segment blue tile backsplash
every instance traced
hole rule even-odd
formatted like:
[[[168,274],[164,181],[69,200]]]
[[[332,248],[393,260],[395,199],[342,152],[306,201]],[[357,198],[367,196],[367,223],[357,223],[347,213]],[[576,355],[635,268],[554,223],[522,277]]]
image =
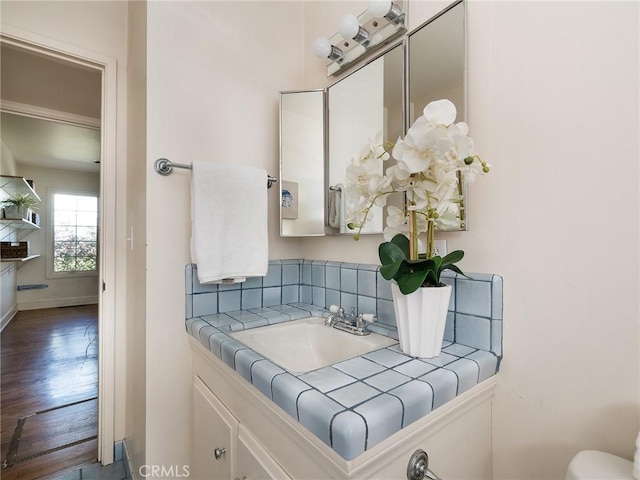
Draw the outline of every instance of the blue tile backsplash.
[[[289,372],[229,336],[230,332],[312,316],[326,316],[330,305],[339,304],[348,311],[354,307],[358,313],[374,313],[378,321],[369,327],[374,332],[397,339],[396,323],[390,285],[380,274],[378,266],[313,260],[270,261],[265,278],[249,278],[245,283],[217,285],[199,285],[196,265],[186,265],[186,326],[187,332],[287,413],[347,460],[351,460],[373,446],[496,373],[502,356],[502,277],[489,274],[469,274],[470,278],[445,271],[441,279],[453,287],[441,356],[430,359],[412,358],[401,352],[398,343],[330,366],[303,373]]]

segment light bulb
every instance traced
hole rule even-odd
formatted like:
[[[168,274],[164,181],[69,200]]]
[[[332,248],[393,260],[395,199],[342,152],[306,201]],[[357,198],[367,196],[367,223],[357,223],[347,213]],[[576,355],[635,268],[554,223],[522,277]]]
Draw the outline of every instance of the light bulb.
[[[330,55],[331,51],[331,45],[328,39],[324,37],[319,37],[314,40],[313,45],[313,50],[315,55],[320,58],[326,58]]]
[[[352,14],[345,14],[341,19],[339,25],[339,31],[342,36],[346,39],[351,39],[357,36],[359,31],[360,27],[358,20],[356,16]]]
[[[338,48],[332,45],[327,38],[323,37],[319,37],[314,40],[313,46],[313,50],[315,55],[320,58],[328,58],[332,60],[336,60],[342,56],[342,51]]]
[[[344,39],[352,39],[359,43],[362,42],[367,41],[369,37],[369,32],[360,26],[358,19],[355,15],[351,14],[346,14],[341,18],[339,26],[339,31]]]
[[[368,10],[372,16],[377,18],[381,18],[387,15],[391,9],[392,5],[392,0],[370,0],[368,3]]]

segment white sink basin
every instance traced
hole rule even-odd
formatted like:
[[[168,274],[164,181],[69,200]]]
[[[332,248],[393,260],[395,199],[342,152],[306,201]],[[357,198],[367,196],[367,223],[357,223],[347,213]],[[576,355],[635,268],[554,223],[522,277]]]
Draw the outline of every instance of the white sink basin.
[[[327,366],[372,351],[397,343],[394,339],[374,333],[364,336],[356,336],[324,325],[324,319],[320,317],[310,317],[303,319],[231,333],[230,335],[250,348],[287,370],[294,372],[304,372]]]

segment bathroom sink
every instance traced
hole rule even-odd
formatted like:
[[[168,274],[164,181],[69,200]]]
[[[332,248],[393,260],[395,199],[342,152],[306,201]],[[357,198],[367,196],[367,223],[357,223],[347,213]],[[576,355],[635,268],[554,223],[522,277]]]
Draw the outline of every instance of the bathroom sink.
[[[324,325],[324,319],[320,317],[310,317],[303,319],[231,333],[230,335],[250,348],[287,370],[298,373],[312,370],[334,364],[353,357],[397,343],[394,339],[374,333],[364,336],[356,336]]]

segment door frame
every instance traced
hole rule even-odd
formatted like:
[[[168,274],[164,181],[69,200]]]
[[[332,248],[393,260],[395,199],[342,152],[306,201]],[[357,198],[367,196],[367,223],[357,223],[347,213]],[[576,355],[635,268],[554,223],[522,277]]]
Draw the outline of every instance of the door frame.
[[[117,62],[115,58],[109,57],[11,26],[0,23],[0,38],[3,42],[79,65],[99,70],[102,74],[102,82],[100,192],[100,254],[99,277],[100,281],[99,298],[99,335],[98,416],[98,459],[104,466],[114,462],[115,425],[115,325],[117,305],[116,297],[123,298],[124,287],[117,288],[116,277],[116,213],[118,206],[116,199],[117,178],[116,174],[117,158],[116,144],[117,76]],[[118,303],[124,308],[124,300]]]

